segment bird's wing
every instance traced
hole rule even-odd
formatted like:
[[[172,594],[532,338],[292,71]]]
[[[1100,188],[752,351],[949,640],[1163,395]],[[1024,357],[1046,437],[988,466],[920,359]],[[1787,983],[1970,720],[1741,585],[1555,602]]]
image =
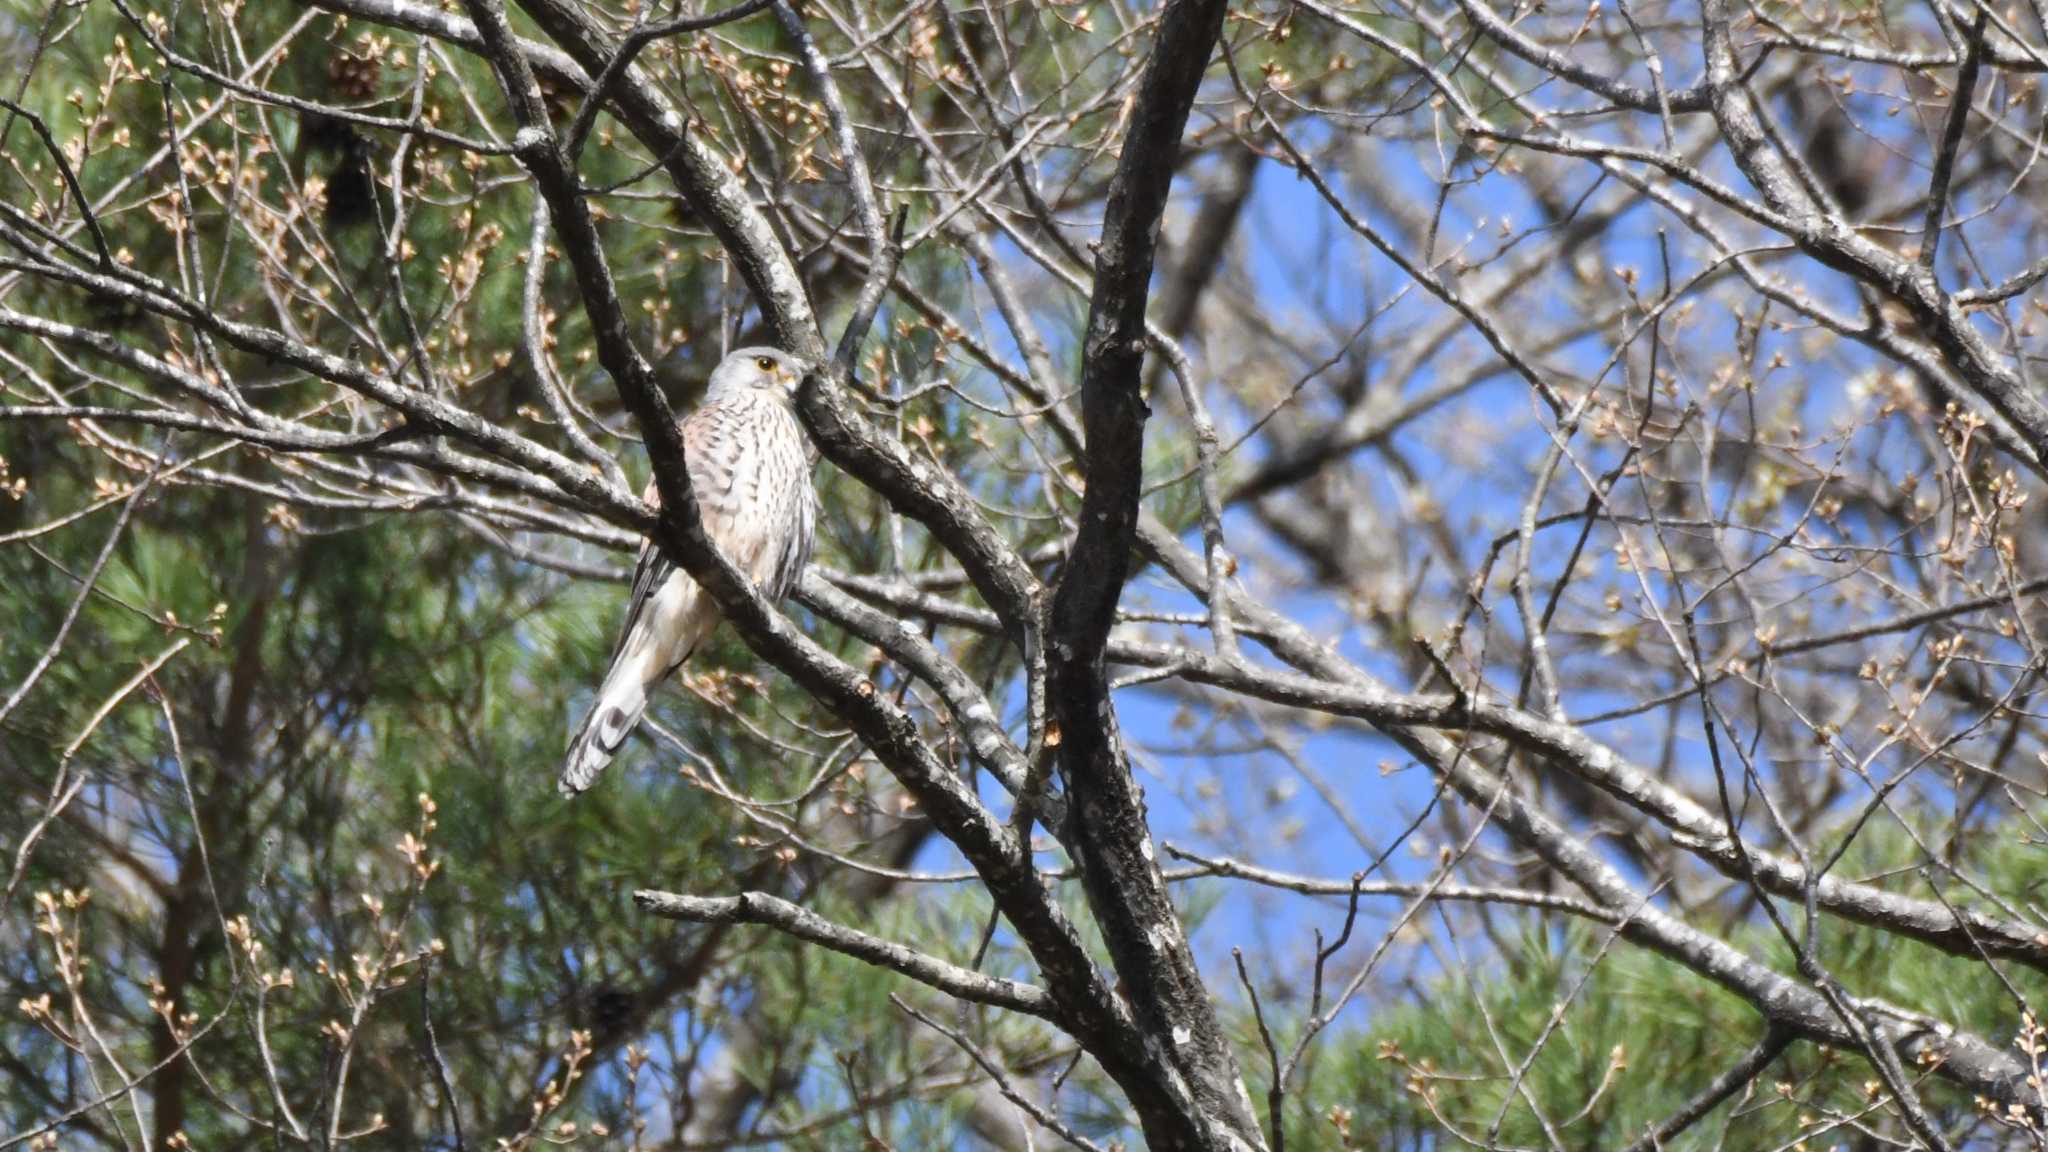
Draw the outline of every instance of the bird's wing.
[[[642,543],[639,552],[629,601],[607,666],[616,663],[636,623],[646,610],[650,600],[676,569],[676,565],[650,540]],[[659,502],[650,485],[648,498]]]
[[[817,502],[807,476],[808,460],[804,460],[795,480],[794,504],[788,528],[783,537],[766,590],[773,599],[781,600],[793,591],[810,559],[814,543]]]

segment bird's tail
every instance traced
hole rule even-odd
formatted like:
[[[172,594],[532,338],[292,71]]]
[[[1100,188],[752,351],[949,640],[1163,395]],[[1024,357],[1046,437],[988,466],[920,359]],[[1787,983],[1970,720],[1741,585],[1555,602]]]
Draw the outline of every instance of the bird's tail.
[[[684,663],[717,624],[715,607],[686,576],[664,582],[629,624],[590,711],[570,744],[557,788],[564,796],[572,796],[590,787],[642,719],[650,693]]]
[[[571,796],[586,790],[610,762],[626,738],[638,724],[646,708],[649,685],[643,682],[637,662],[621,659],[614,663],[581,727],[570,743],[557,789],[564,795]]]

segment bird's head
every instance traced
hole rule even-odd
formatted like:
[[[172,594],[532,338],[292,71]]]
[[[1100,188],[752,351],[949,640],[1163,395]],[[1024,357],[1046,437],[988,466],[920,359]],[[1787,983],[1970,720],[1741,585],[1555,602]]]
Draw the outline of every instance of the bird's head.
[[[804,359],[775,348],[758,346],[739,349],[728,354],[714,371],[710,379],[707,396],[713,397],[758,392],[789,401],[812,367]]]

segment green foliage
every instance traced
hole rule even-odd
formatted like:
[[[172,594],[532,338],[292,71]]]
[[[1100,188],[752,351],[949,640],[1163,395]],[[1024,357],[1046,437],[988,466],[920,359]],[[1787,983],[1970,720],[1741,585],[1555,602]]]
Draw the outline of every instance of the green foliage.
[[[1568,1147],[1620,1148],[1669,1116],[1764,1037],[1762,1021],[1743,1001],[1687,969],[1614,939],[1604,926],[1523,918],[1515,928],[1496,921],[1489,935],[1509,942],[1483,970],[1437,975],[1423,994],[1375,1011],[1367,1026],[1333,1041],[1308,1073],[1291,1115],[1289,1146],[1336,1149],[1431,1144],[1544,1146],[1546,1120]],[[1985,980],[1982,963],[1831,919],[1821,927],[1821,954],[1827,970],[1849,993],[1940,1018],[1977,1035],[2009,1042],[2021,1033],[2024,1008],[2048,998],[2048,976],[2015,965],[2000,968],[2024,1004],[1996,980]],[[1755,1091],[1719,1108],[1668,1147],[1768,1150],[1813,1134],[1814,1123],[1876,1107],[1876,1074],[1862,1058],[1797,1042],[1759,1079]],[[1979,874],[2039,871],[2038,852],[1995,827],[1976,840]],[[1978,1123],[1975,1101],[1922,1069],[1917,1090],[1939,1123],[1955,1131]],[[1884,874],[1883,862],[1915,858],[1904,836],[1870,831],[1842,867],[1844,875]],[[1790,947],[1761,920],[1733,929],[1730,943],[1788,973],[1795,971]],[[1799,910],[1778,905],[1797,931]]]

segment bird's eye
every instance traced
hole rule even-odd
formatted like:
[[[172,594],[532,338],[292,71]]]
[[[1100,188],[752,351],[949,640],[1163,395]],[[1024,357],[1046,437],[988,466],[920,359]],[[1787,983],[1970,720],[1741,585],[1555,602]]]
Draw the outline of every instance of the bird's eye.
[[[775,361],[771,358],[766,356],[756,357],[755,363],[757,368],[764,372],[772,371],[775,366]]]

